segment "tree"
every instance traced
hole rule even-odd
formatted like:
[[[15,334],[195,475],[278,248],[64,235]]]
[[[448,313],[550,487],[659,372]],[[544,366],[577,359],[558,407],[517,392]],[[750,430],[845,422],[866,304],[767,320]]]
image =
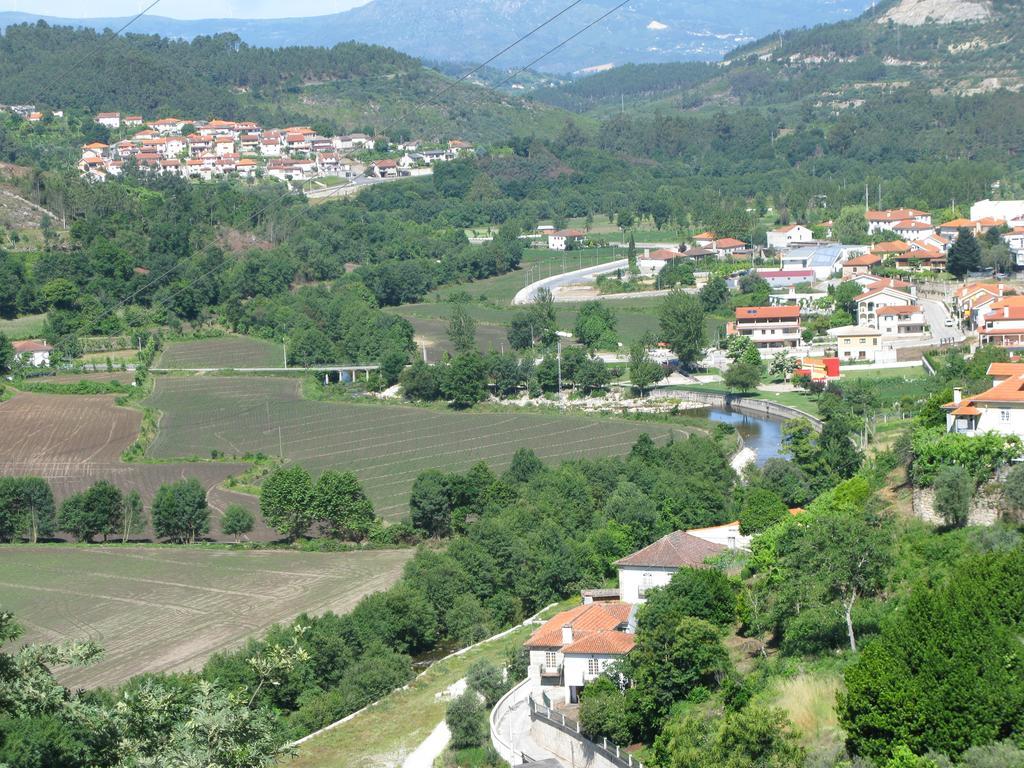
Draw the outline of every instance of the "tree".
[[[1009,471],[1002,487],[1003,496],[1011,510],[1018,519],[1024,512],[1024,464],[1020,463],[1016,463]]]
[[[634,279],[639,276],[639,270],[637,256],[637,252],[634,235],[630,233],[627,250],[627,257],[628,273],[631,279]]]
[[[335,356],[333,345],[329,337],[322,331],[316,328],[308,328],[296,334],[289,345],[287,350],[289,362],[306,367],[313,365],[333,362]]]
[[[579,309],[573,333],[580,343],[590,349],[613,347],[617,341],[615,336],[617,321],[614,311],[608,306],[608,302],[594,301],[584,302]]]
[[[368,535],[376,519],[373,506],[355,475],[350,472],[340,472],[333,470],[327,470],[322,474],[317,482],[312,494],[310,505],[314,520],[321,522],[330,535],[339,538],[360,541]]]
[[[86,542],[91,541],[97,534],[103,534],[104,538],[119,529],[118,522],[124,501],[121,491],[107,481],[100,480],[85,491],[70,496],[62,503],[58,516],[59,527],[75,536],[79,541]]]
[[[865,212],[858,206],[848,206],[843,208],[834,223],[833,232],[835,239],[842,243],[850,245],[862,244],[868,241],[868,226]]]
[[[968,228],[959,228],[957,236],[947,255],[947,270],[956,277],[963,278],[968,272],[977,271],[981,263],[981,249],[973,233]]]
[[[650,386],[663,378],[664,373],[660,365],[650,359],[642,343],[636,342],[630,348],[629,367],[630,381],[633,387],[639,391],[641,398]]]
[[[528,482],[545,469],[543,463],[531,448],[520,447],[515,452],[509,466],[504,475],[506,481],[512,483],[523,483]]]
[[[800,736],[783,709],[751,705],[715,719],[702,711],[692,711],[669,723],[655,742],[654,751],[658,765],[668,768],[800,768],[805,765],[806,755],[799,743]]]
[[[300,465],[276,469],[263,483],[260,494],[260,512],[265,522],[291,541],[304,534],[312,523],[313,515],[310,504],[313,491],[313,484],[309,473]]]
[[[466,678],[468,688],[478,693],[483,699],[485,706],[489,709],[493,707],[509,687],[506,683],[501,669],[487,659],[480,659],[471,665],[467,671]]]
[[[442,383],[442,390],[453,408],[461,409],[469,408],[487,398],[487,371],[481,356],[475,352],[468,352],[453,359],[446,371]]]
[[[12,344],[5,334],[0,333],[0,374],[8,373],[12,368],[14,364],[14,350]]]
[[[718,275],[713,275],[701,289],[699,293],[699,298],[705,312],[713,312],[724,307],[728,303],[729,293],[728,286],[724,278]]]
[[[451,701],[448,706],[445,720],[451,732],[451,743],[454,748],[459,749],[478,747],[484,742],[487,732],[487,713],[475,690],[466,690],[463,694]]]
[[[237,544],[241,537],[251,532],[255,522],[253,514],[244,507],[238,504],[231,504],[225,510],[220,522],[222,534],[229,536],[233,536]]]
[[[723,381],[730,390],[741,392],[752,392],[756,390],[761,381],[762,369],[760,365],[747,362],[735,362],[724,372]]]
[[[414,527],[432,537],[439,538],[449,535],[451,528],[451,501],[447,479],[439,470],[426,470],[417,477],[413,484],[409,504],[411,520]]]
[[[742,362],[760,366],[762,362],[760,354],[756,346],[750,337],[740,334],[736,334],[728,337],[727,348],[727,356],[734,362]]]
[[[16,535],[23,536],[35,544],[40,536],[52,536],[55,530],[56,520],[53,495],[49,485],[44,479],[36,477],[0,477],[0,541],[10,540]]]
[[[974,481],[969,472],[960,465],[948,465],[939,469],[935,476],[934,487],[934,508],[950,527],[963,527],[968,521],[971,504],[975,488]]]
[[[462,355],[476,351],[476,322],[469,313],[465,303],[461,301],[452,302],[447,329],[448,337],[454,348],[456,355]]]
[[[390,350],[383,355],[380,359],[380,366],[379,371],[385,382],[389,387],[399,382],[407,364],[408,360],[408,355],[405,351],[397,350]]]
[[[843,611],[851,651],[857,650],[852,614],[856,602],[861,598],[876,595],[883,589],[893,557],[889,527],[882,522],[856,510],[844,509],[817,516],[796,534],[795,540],[784,559],[793,572],[801,574],[813,581],[814,588],[821,589],[826,597],[839,600]]]
[[[664,300],[659,311],[659,322],[662,339],[667,343],[684,368],[692,367],[703,355],[705,339],[704,320],[704,308],[700,299],[675,289]]]
[[[440,390],[435,369],[421,359],[417,359],[400,374],[400,381],[404,395],[407,399],[429,401],[436,400],[440,395]]]
[[[144,509],[141,497],[137,490],[132,490],[124,496],[120,514],[120,533],[122,543],[126,543],[132,534],[141,532],[145,526],[145,520]]]
[[[532,338],[539,340],[545,346],[551,346],[557,340],[557,317],[552,292],[546,288],[539,288],[534,295],[534,301],[529,310]]]
[[[171,539],[180,543],[194,543],[198,537],[207,533],[209,529],[209,510],[204,489],[194,477],[161,486],[154,497],[151,510],[154,530],[158,537]]]
[[[744,495],[740,513],[740,532],[744,535],[752,535],[762,532],[767,528],[785,518],[788,514],[788,508],[781,498],[769,490],[755,487],[747,490]]]
[[[534,319],[531,312],[520,311],[515,313],[509,323],[507,338],[512,349],[517,350],[523,350],[531,348],[534,344],[536,337],[534,331]]]
[[[797,360],[784,350],[780,350],[774,354],[769,363],[768,368],[768,374],[774,378],[779,379],[784,379],[790,375],[797,367]]]

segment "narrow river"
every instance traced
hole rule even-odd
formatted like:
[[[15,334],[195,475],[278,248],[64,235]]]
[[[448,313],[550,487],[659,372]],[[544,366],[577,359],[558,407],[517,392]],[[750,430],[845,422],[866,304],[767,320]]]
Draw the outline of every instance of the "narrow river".
[[[761,466],[771,458],[781,457],[782,422],[758,416],[747,415],[736,411],[717,408],[701,409],[711,421],[732,424],[744,441],[745,446],[755,451],[757,465]]]

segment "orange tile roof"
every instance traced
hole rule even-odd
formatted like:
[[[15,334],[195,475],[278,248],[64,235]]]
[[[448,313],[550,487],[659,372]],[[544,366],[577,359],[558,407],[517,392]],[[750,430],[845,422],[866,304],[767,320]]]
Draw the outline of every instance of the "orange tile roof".
[[[746,246],[745,242],[732,238],[724,238],[715,241],[714,245],[716,248],[729,249],[741,248]]]
[[[883,307],[878,309],[876,313],[878,316],[895,315],[907,315],[921,312],[921,308],[919,306],[909,305],[911,306],[897,307]]]
[[[906,251],[909,249],[909,245],[902,241],[896,240],[898,241],[886,241],[875,244],[871,249],[872,253],[901,253]]]
[[[941,229],[957,228],[957,229],[961,228],[974,229],[976,226],[976,221],[960,218],[945,223],[941,225]]]
[[[715,240],[716,236],[714,233],[705,231],[692,237],[695,240]]]
[[[595,632],[613,631],[628,622],[632,606],[618,601],[580,605],[558,614],[538,628],[524,644],[528,647],[562,648],[562,628],[568,625],[572,628],[574,643]]]
[[[870,253],[855,257],[845,262],[845,266],[871,266],[881,262],[881,257],[874,253]]]
[[[909,301],[912,297],[899,289],[889,285],[884,285],[872,284],[872,286],[865,292],[854,298],[858,302],[865,300],[881,293],[884,291],[889,290],[904,294]]]
[[[40,352],[47,352],[52,351],[53,347],[40,340],[27,340],[23,341],[16,341],[11,344],[16,354]]]
[[[986,374],[990,376],[999,377],[1005,377],[1019,375],[1024,375],[1024,363],[995,362],[991,364],[987,370]]]
[[[1024,320],[1024,306],[1016,305],[1009,305],[997,308],[993,305],[992,309],[995,310],[984,316],[985,321],[1010,320]]]
[[[683,254],[670,249],[658,249],[643,257],[644,259],[649,260],[669,261],[683,256]]]
[[[735,317],[736,321],[748,319],[799,319],[801,311],[799,306],[781,306],[779,307],[740,307],[735,310]]]
[[[614,631],[600,631],[586,636],[562,648],[562,654],[594,654],[627,655],[635,646],[635,636],[629,633]]]
[[[916,218],[916,217],[929,215],[925,212],[912,209],[892,209],[883,211],[868,211],[865,216],[868,221],[879,222],[898,222]]]
[[[963,404],[952,411],[952,415],[957,416],[976,416],[981,415],[981,411],[972,405],[967,404]]]

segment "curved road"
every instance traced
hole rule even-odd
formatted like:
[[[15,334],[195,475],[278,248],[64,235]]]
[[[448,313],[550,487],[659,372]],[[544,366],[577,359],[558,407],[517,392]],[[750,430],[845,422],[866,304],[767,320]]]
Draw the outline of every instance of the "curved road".
[[[533,303],[535,299],[537,291],[542,288],[546,288],[550,290],[579,282],[584,279],[628,268],[628,259],[624,259],[583,268],[545,278],[530,284],[516,294],[513,300],[513,305],[523,305]]]

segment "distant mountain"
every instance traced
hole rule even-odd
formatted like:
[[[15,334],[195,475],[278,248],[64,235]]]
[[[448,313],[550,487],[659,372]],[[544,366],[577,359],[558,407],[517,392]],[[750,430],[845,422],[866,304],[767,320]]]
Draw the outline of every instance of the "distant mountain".
[[[330,46],[349,40],[386,45],[406,53],[431,60],[483,61],[562,9],[567,0],[372,0],[369,4],[341,13],[318,17],[265,20],[214,19],[188,22],[160,17],[144,17],[131,26],[131,31],[186,39],[223,32],[233,33],[251,45],[275,47],[298,45]],[[628,63],[649,63],[719,59],[730,50],[774,31],[848,19],[867,8],[871,0],[658,0],[635,0],[537,64],[538,70],[565,73]],[[615,0],[586,0],[495,62],[498,67],[518,67],[529,63],[617,5]],[[128,20],[120,18],[67,19],[43,17],[48,23],[116,29]],[[0,27],[38,20],[39,16],[24,13],[0,12]]]

